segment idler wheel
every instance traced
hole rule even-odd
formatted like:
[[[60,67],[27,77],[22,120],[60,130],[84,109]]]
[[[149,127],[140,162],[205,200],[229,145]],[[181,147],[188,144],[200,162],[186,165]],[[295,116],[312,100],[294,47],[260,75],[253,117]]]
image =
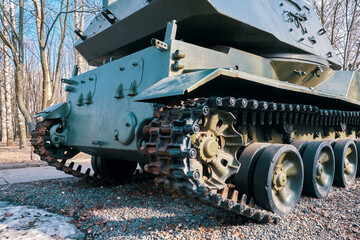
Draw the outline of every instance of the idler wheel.
[[[248,196],[254,196],[253,191],[253,183],[255,167],[257,162],[259,158],[262,153],[270,144],[264,143],[253,143],[246,147],[242,152],[239,158],[239,162],[242,164],[238,172],[235,176],[235,186],[238,191],[239,195],[245,194]]]
[[[335,171],[335,159],[333,150],[329,142],[323,141],[317,141],[315,142],[310,142],[303,152],[302,156],[304,168],[304,184],[303,191],[304,195],[306,195],[318,198],[323,198],[327,196],[330,190],[333,183]]]
[[[91,162],[93,170],[96,172],[101,179],[106,179],[110,180],[119,181],[125,180],[133,175],[137,167],[137,162],[114,159],[105,158],[94,156],[92,156]]]
[[[346,139],[342,140],[338,140],[334,146],[335,160],[335,170],[334,185],[342,187],[346,187],[352,184],[355,179],[356,173],[357,172],[358,156],[355,144],[353,140]]]
[[[59,159],[65,160],[69,159],[73,157],[79,153],[79,151],[77,150],[61,144],[60,146],[56,146],[52,141],[50,129],[55,128],[57,132],[58,131],[62,131],[62,127],[59,122],[60,121],[55,121],[46,129],[45,134],[43,137],[44,145],[45,148],[52,157]]]
[[[292,210],[300,198],[303,185],[304,173],[302,160],[299,152],[294,146],[290,145],[274,144],[267,147],[261,155],[256,166],[254,176],[254,195],[257,204],[266,209],[282,215]]]

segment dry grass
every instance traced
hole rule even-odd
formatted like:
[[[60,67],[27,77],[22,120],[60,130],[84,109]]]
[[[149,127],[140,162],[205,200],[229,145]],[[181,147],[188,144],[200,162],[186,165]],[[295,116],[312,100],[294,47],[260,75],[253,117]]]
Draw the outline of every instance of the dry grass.
[[[4,143],[0,142],[0,164],[4,164],[23,163],[27,163],[36,162],[40,161],[40,157],[37,155],[33,153],[33,149],[31,145],[29,140],[28,147],[28,148],[24,150],[19,148],[19,142],[15,140],[15,146],[11,146],[9,147]],[[80,153],[73,159],[90,159],[90,156],[84,153]]]

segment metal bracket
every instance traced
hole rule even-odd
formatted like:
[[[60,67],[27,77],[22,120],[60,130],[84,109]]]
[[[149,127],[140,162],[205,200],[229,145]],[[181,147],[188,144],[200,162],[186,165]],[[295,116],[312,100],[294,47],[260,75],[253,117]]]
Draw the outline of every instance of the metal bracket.
[[[87,36],[83,33],[84,32],[79,29],[77,29],[74,31],[75,33],[81,40],[85,41],[87,38]]]
[[[177,22],[176,20],[172,20],[170,23],[169,21],[166,28],[165,39],[164,41],[173,40],[175,40],[177,31]]]
[[[161,51],[167,51],[168,49],[168,44],[165,43],[157,39],[153,38],[151,41],[151,44],[156,48]]]
[[[104,17],[110,24],[114,24],[115,23],[117,19],[115,15],[108,9],[107,9],[102,12],[101,13]]]
[[[59,124],[57,124],[52,127],[51,128],[49,132],[50,132],[50,139],[53,144],[57,147],[59,148],[61,143],[66,143],[67,137],[67,129],[61,130],[63,131],[58,131],[58,130],[61,125]]]

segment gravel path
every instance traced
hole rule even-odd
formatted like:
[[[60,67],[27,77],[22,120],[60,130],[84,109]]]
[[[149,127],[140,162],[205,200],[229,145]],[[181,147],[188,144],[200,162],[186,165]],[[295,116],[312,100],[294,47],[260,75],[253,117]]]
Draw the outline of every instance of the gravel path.
[[[8,201],[16,205],[31,205],[72,218],[75,225],[85,233],[87,239],[190,239],[347,239],[360,239],[360,178],[348,189],[333,188],[328,198],[322,200],[302,197],[294,212],[283,218],[278,225],[254,223],[248,220],[234,217],[234,215],[183,198],[175,193],[170,193],[154,185],[151,180],[140,183],[134,183],[111,187],[101,187],[89,185],[78,179],[68,179],[52,180],[21,184],[4,185],[0,187],[0,200]]]

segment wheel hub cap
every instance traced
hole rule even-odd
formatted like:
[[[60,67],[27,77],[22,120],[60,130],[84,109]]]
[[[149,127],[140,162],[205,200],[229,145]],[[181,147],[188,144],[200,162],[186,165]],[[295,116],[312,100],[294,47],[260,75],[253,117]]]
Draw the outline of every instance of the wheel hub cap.
[[[206,139],[203,146],[204,154],[209,158],[211,158],[217,155],[219,148],[219,146],[218,141],[215,140],[211,138],[207,138],[209,139]]]
[[[316,178],[319,179],[320,179],[324,171],[324,167],[320,164],[319,163],[316,167]]]
[[[350,165],[349,160],[346,158],[345,157],[344,164],[344,172],[348,174],[350,173],[349,167]]]
[[[275,169],[273,177],[273,188],[277,191],[281,191],[285,186],[287,182],[287,176],[283,168],[279,168]]]

